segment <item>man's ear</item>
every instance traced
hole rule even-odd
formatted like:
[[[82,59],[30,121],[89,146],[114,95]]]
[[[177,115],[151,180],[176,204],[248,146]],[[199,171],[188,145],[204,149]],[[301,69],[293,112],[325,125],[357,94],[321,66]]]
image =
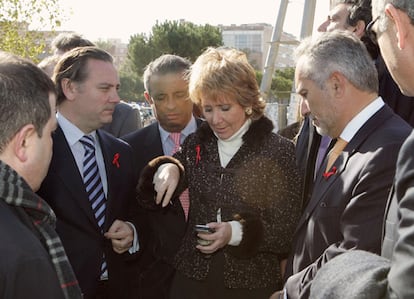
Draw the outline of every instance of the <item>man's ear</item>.
[[[330,76],[328,80],[329,84],[329,86],[333,92],[336,98],[337,97],[341,97],[344,95],[345,89],[345,77],[339,72],[333,72]]]
[[[71,80],[67,78],[63,78],[61,82],[61,87],[66,99],[71,100],[75,97],[75,94],[77,86]]]
[[[392,4],[388,3],[385,7],[385,14],[389,17],[390,21],[394,23],[395,25],[396,35],[399,49],[404,49],[406,44],[406,40],[408,32],[408,28],[410,28],[406,26],[411,26],[411,24],[408,15],[404,12],[403,11],[396,8]]]
[[[364,37],[366,25],[364,21],[363,20],[359,20],[356,25],[353,31],[354,34],[360,39],[361,39],[363,35]]]
[[[153,103],[152,97],[150,95],[147,91],[144,91],[144,96],[149,105],[152,105]]]
[[[37,133],[35,128],[33,124],[27,124],[18,131],[12,140],[13,150],[16,157],[22,162],[28,161],[27,160],[29,155],[29,151],[32,141],[33,143],[32,139],[37,136]]]

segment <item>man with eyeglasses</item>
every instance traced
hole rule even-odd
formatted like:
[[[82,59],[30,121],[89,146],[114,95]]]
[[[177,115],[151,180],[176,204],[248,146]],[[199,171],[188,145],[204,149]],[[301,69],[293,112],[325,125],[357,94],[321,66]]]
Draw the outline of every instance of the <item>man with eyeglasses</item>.
[[[381,257],[368,252],[356,250],[348,252],[334,259],[321,268],[314,280],[311,289],[311,298],[348,298],[414,298],[413,274],[414,270],[414,158],[414,132],[407,139],[400,150],[396,169],[395,181],[389,197],[384,222],[384,236]],[[401,90],[405,95],[414,96],[414,32],[414,0],[373,0],[372,9],[374,20],[368,28],[376,34],[378,44],[388,69]]]
[[[371,7],[371,0],[335,0],[332,4],[332,8],[327,18],[318,28],[318,32],[330,32],[334,30],[345,30],[351,32],[363,42],[371,56],[375,61],[378,74],[379,89],[378,93],[386,104],[392,108],[394,112],[404,119],[410,126],[414,126],[414,98],[402,94],[386,67],[376,42],[375,34],[370,30],[369,25],[374,23],[372,18]],[[297,138],[296,147],[296,155],[298,164],[303,174],[303,179],[302,198],[304,209],[312,193],[314,183],[315,175],[321,162],[326,154],[330,140],[329,136],[321,136],[315,131],[314,127],[311,123],[312,114],[306,109],[301,109],[304,119]]]
[[[331,31],[336,29],[352,31],[365,44],[371,56],[375,61],[378,73],[379,87],[379,94],[388,105],[401,117],[413,127],[414,125],[414,98],[402,94],[397,85],[394,81],[389,72],[380,53],[379,48],[376,42],[376,37],[369,25],[374,23],[376,19],[372,19],[371,6],[371,0],[336,0],[334,5],[328,16],[327,20],[318,27],[319,32]]]

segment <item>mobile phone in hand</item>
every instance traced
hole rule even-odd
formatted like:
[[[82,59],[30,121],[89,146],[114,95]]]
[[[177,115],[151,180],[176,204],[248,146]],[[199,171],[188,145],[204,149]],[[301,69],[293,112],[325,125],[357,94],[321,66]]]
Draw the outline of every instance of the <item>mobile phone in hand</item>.
[[[209,234],[214,233],[214,229],[210,228],[206,225],[196,225],[195,227],[195,231],[198,233],[205,234]],[[198,237],[197,240],[198,244],[203,246],[207,246],[211,244],[214,241],[208,240],[206,240],[200,237]]]
[[[204,225],[198,224],[200,225],[196,225],[195,228],[196,232],[203,233],[214,233],[214,229],[210,228],[206,225]]]

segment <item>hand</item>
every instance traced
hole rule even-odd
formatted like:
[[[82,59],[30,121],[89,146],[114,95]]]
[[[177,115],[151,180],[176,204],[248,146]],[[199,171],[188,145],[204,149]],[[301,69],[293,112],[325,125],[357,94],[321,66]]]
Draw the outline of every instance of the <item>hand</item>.
[[[282,290],[278,291],[275,291],[277,292],[273,293],[269,299],[283,299],[284,297],[284,291]]]
[[[227,222],[222,222],[220,223],[214,222],[206,224],[216,232],[212,233],[198,233],[197,236],[202,239],[206,240],[213,241],[210,245],[205,246],[197,245],[196,248],[205,254],[211,254],[215,252],[219,249],[227,245],[231,239],[232,231],[231,225]]]
[[[133,230],[129,224],[123,221],[119,220],[115,220],[109,229],[104,235],[106,238],[111,240],[112,244],[113,250],[119,254],[126,252],[132,245],[134,235]]]
[[[156,204],[162,203],[162,208],[168,205],[175,190],[178,184],[180,176],[179,169],[175,164],[171,163],[165,163],[167,164],[162,164],[154,175],[153,181],[154,185],[154,189],[157,193],[156,198]]]

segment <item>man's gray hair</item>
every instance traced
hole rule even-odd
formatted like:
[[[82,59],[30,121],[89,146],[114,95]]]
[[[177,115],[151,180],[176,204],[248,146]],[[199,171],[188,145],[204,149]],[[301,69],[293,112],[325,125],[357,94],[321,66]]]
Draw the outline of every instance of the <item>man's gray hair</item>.
[[[410,19],[411,24],[414,25],[414,0],[372,0],[372,8],[373,16],[379,16],[378,23],[378,31],[383,33],[386,29],[388,24],[388,18],[385,17],[385,8],[386,4],[390,3],[395,7],[407,13],[407,14]]]
[[[324,88],[326,80],[335,72],[339,72],[354,86],[360,90],[371,92],[378,92],[378,76],[374,62],[370,56],[363,43],[353,34],[347,31],[334,30],[336,31],[322,33],[315,37],[308,37],[299,45],[295,52],[296,61],[301,60],[301,72],[304,77],[315,82],[320,88]]]

